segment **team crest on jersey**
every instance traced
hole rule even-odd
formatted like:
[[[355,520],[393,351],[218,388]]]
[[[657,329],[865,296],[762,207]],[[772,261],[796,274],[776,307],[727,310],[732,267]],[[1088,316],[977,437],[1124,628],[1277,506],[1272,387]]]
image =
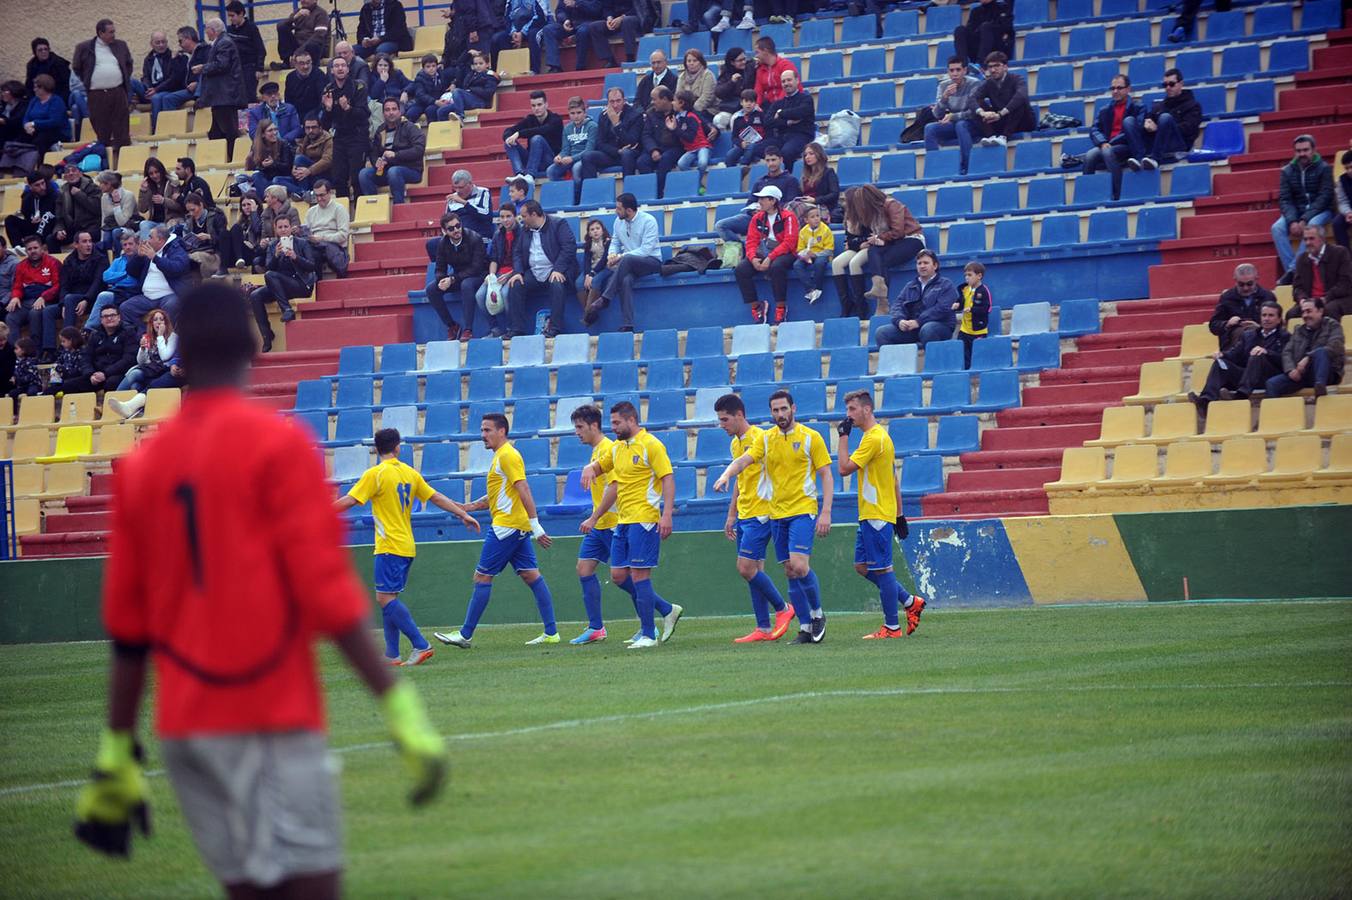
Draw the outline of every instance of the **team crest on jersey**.
[[[634,455],[630,458],[633,465],[639,465],[641,461],[641,457],[638,455]]]
[[[802,445],[801,441],[797,441],[792,444],[793,449],[795,452],[801,449]]]

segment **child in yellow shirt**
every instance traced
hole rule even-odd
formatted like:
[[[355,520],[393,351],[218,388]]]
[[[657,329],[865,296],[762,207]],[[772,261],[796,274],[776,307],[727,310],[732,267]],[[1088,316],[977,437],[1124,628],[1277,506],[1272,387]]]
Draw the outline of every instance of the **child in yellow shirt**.
[[[834,243],[833,235],[828,226],[822,222],[821,209],[812,205],[804,212],[804,223],[799,231],[795,267],[806,286],[805,299],[811,304],[822,296],[825,277],[833,255]]]
[[[985,269],[983,264],[974,261],[968,263],[964,269],[965,284],[961,290],[961,300],[953,305],[953,310],[961,310],[958,334],[964,345],[964,368],[971,369],[972,346],[976,340],[988,334],[988,318],[993,302],[990,290],[983,283]]]

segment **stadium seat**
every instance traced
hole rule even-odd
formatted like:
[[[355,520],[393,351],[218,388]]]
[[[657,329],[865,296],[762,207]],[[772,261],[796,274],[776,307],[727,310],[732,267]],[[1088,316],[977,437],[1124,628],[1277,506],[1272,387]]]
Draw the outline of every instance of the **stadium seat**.
[[[931,35],[951,35],[954,29],[962,23],[962,8],[956,4],[952,6],[931,6],[925,9],[924,33]]]
[[[658,197],[657,192],[657,178],[656,173],[640,173],[626,176],[624,180],[624,188],[626,192],[633,194],[640,203],[656,201]]]
[[[1135,239],[1152,239],[1167,240],[1176,238],[1178,232],[1177,213],[1174,207],[1167,205],[1142,208],[1137,214]]]
[[[300,423],[314,436],[316,441],[323,443],[329,439],[329,418],[326,412],[319,410],[313,411],[300,411],[291,416],[292,420]]]
[[[497,367],[503,365],[503,342],[501,338],[486,337],[471,339],[466,346],[466,355],[464,369],[473,370],[489,367]]]
[[[878,116],[868,123],[869,133],[868,144],[874,146],[890,146],[900,143],[900,135],[906,126],[906,122],[902,116]]]
[[[672,212],[670,233],[672,237],[698,235],[707,232],[707,207],[703,206],[676,207]]]
[[[1107,87],[1112,79],[1120,74],[1120,62],[1116,59],[1098,59],[1085,62],[1080,74],[1080,91],[1101,90]]]
[[[850,79],[857,80],[868,77],[887,75],[885,49],[880,47],[857,48],[850,53]],[[895,100],[885,108],[890,109],[895,108]],[[892,87],[890,81],[887,86]],[[871,21],[873,17],[867,17]]]
[[[1050,493],[1061,491],[1080,490],[1096,485],[1105,479],[1106,465],[1105,453],[1102,447],[1068,447],[1063,452],[1060,477],[1057,481],[1045,484],[1045,489]]]
[[[851,317],[825,319],[822,325],[821,345],[823,349],[831,349],[860,346],[860,332],[858,319]]]
[[[1028,218],[1004,219],[996,222],[993,243],[991,249],[995,251],[1014,251],[1026,249],[1033,247],[1032,220]]]
[[[775,342],[775,353],[781,355],[797,350],[812,349],[816,348],[816,323],[811,320],[797,320],[782,323],[776,327]]]
[[[1316,400],[1314,421],[1311,431],[1324,436],[1330,436],[1343,431],[1352,432],[1352,394],[1341,394],[1337,395],[1326,395]]]
[[[39,457],[44,457],[52,452],[52,440],[50,430],[42,425],[18,429],[14,432],[13,443],[9,446],[6,458],[16,463],[35,462]],[[5,442],[0,439],[0,447]]]
[[[359,407],[368,408],[373,405],[373,395],[374,379],[368,376],[357,377],[339,378],[337,384],[337,396],[334,406],[340,409]]]
[[[862,347],[839,348],[830,354],[829,361],[830,377],[834,380],[845,379],[866,378],[869,374],[869,349]],[[786,375],[785,380],[789,380]]]
[[[947,243],[944,253],[950,256],[960,256],[983,252],[986,248],[986,222],[959,222],[949,226],[947,233]]]
[[[947,185],[939,187],[936,193],[934,216],[944,218],[957,217],[969,214],[973,211],[972,192],[972,186],[967,183],[957,185]]]
[[[649,395],[646,420],[648,427],[666,427],[686,418],[686,397],[683,389],[658,391]]]
[[[839,182],[842,188],[851,187],[866,184],[873,184],[874,180],[872,172],[873,164],[872,158],[867,156],[843,157],[838,161],[837,168]]]
[[[460,465],[460,444],[453,442],[430,442],[423,445],[420,469],[425,478],[444,477],[459,471]],[[335,468],[337,455],[335,451]]]
[[[690,457],[690,461],[700,465],[707,465],[729,462],[729,436],[719,428],[706,428],[697,432],[694,454]],[[749,410],[748,415],[754,414]]]
[[[916,375],[888,377],[883,385],[882,401],[878,408],[878,414],[885,417],[909,414],[924,411],[922,395],[922,379]]]
[[[374,346],[348,346],[340,348],[338,375],[364,375],[373,373],[375,369]]]
[[[692,359],[689,380],[689,386],[696,389],[730,383],[728,358],[721,356],[702,356]]]
[[[1215,52],[1211,49],[1205,49],[1180,50],[1175,57],[1174,67],[1179,68],[1190,82],[1202,82],[1209,81],[1214,74]]]
[[[614,176],[606,175],[598,175],[583,182],[580,198],[580,205],[587,209],[612,206],[616,195],[616,188],[617,180]]]
[[[401,437],[406,434],[410,435],[415,434],[417,429],[418,413],[417,407],[412,405],[388,406],[380,411],[380,428],[393,428],[400,432]]]
[[[1016,181],[992,181],[987,183],[982,187],[981,210],[983,214],[995,214],[1019,211],[1019,187]],[[1001,149],[999,148],[981,148],[985,149]]]
[[[993,334],[974,342],[970,368],[975,371],[993,370],[1012,367],[1012,338],[997,334]],[[998,325],[992,321],[991,328],[998,331]]]
[[[1101,205],[1111,202],[1111,175],[1106,172],[1097,172],[1089,175],[1081,174],[1074,179],[1074,204],[1078,206],[1093,205]]]
[[[1028,26],[1042,23],[1049,20],[1049,7],[1048,0],[1024,0],[1019,3],[1015,12],[1015,23],[1022,29]]]
[[[888,433],[893,442],[895,454],[900,456],[926,452],[929,448],[929,424],[927,419],[922,417],[903,417],[891,419],[888,424]]]
[[[663,190],[663,198],[667,200],[691,200],[700,198],[700,173],[696,170],[674,170],[668,173]]]
[[[929,68],[928,47],[922,44],[904,44],[894,47],[891,71],[897,74],[919,74]]]
[[[963,370],[963,345],[961,341],[955,340],[931,341],[925,347],[924,366],[923,370],[926,375],[945,372],[958,372]]]
[[[634,334],[625,332],[606,332],[598,337],[596,356],[597,363],[634,359]],[[651,341],[654,348],[661,344],[661,332],[647,332],[644,337],[644,347],[646,351]],[[670,332],[673,351],[666,356],[674,356],[675,333]],[[655,358],[646,355],[645,359]]]
[[[1201,480],[1206,484],[1231,484],[1252,482],[1260,475],[1267,471],[1267,455],[1266,440],[1255,437],[1233,437],[1222,442],[1219,468],[1215,474],[1208,474]]]
[[[327,379],[313,379],[300,381],[297,386],[297,394],[295,409],[302,410],[326,409],[330,407],[333,399],[331,382]]]
[[[547,209],[556,210],[573,206],[573,182],[569,180],[559,180],[557,181],[546,181],[539,186],[537,199]]]
[[[1225,401],[1216,401],[1208,404],[1204,436],[1211,440],[1219,440],[1237,436],[1249,435],[1252,431],[1252,406],[1247,399]]]
[[[1118,55],[1125,55],[1131,52],[1151,48],[1151,23],[1147,20],[1118,22],[1114,31],[1114,37],[1113,52]],[[1089,84],[1082,82],[1082,87],[1098,87],[1097,83]]]
[[[960,151],[954,148],[927,152],[924,157],[924,172],[923,176],[924,180],[951,179],[960,177]]]
[[[972,381],[970,373],[962,371],[937,374],[933,378],[929,402],[924,411],[930,415],[956,412],[967,408],[972,401],[971,394]]]
[[[1232,113],[1239,115],[1254,115],[1270,111],[1275,108],[1275,84],[1271,81],[1242,81],[1237,84],[1233,109]]]
[[[1197,409],[1190,403],[1167,403],[1155,405],[1151,420],[1149,437],[1136,439],[1156,444],[1167,444],[1182,438],[1191,438],[1197,435]]]
[[[801,60],[807,64],[804,77],[807,81],[818,84],[838,81],[843,78],[843,55],[836,53],[819,53]]]
[[[1018,372],[1010,369],[1002,369],[980,372],[976,400],[968,402],[965,408],[970,412],[992,412],[1017,406],[1021,404],[1021,390]]]
[[[522,456],[527,472],[534,472],[550,468],[550,442],[548,438],[539,437],[515,440],[513,444]],[[553,502],[553,494],[544,502]]]
[[[737,358],[735,383],[740,386],[749,384],[768,383],[775,381],[775,357],[771,352],[746,354]]]
[[[555,395],[570,396],[591,395],[595,388],[594,371],[590,363],[581,363],[560,367],[556,373],[556,382],[554,391]]]
[[[884,378],[892,376],[914,374],[918,372],[918,352],[916,344],[891,344],[880,347],[878,354],[878,359],[876,375],[880,378]]]
[[[1117,490],[1140,485],[1156,478],[1159,473],[1158,448],[1151,444],[1124,444],[1117,447],[1114,452],[1112,473],[1107,480],[1098,485],[1098,490]]]
[[[1079,56],[1103,54],[1106,49],[1105,39],[1106,33],[1105,29],[1100,26],[1088,26],[1070,30],[1067,51],[1068,56]]]
[[[1195,162],[1222,159],[1244,152],[1245,144],[1244,126],[1242,122],[1237,120],[1208,121],[1203,133],[1202,148],[1189,152],[1188,161]]]
[[[901,494],[911,496],[915,496],[942,491],[944,486],[942,457],[935,455],[917,455],[908,457],[902,463]],[[959,8],[957,7],[940,7],[944,8]]]
[[[1330,441],[1328,464],[1323,468],[1315,471],[1314,476],[1315,480],[1339,480],[1346,481],[1352,478],[1352,433],[1345,433],[1334,434]]]
[[[1020,304],[1014,307],[1009,334],[1013,337],[1042,333],[1051,331],[1051,307],[1049,302],[1041,302]]]
[[[389,344],[382,347],[379,369],[380,373],[399,373],[416,371],[417,365],[417,346],[412,343],[402,343],[398,344]]]
[[[770,351],[770,344],[771,334],[770,325],[752,324],[734,326],[732,336],[731,349],[728,355],[733,358],[752,353],[766,353]],[[687,349],[687,356],[695,355]],[[719,338],[721,344],[721,328]]]
[[[431,341],[426,344],[421,370],[429,372],[458,370],[460,366],[460,352],[461,344],[457,341]]]
[[[1089,299],[1069,299],[1061,301],[1058,308],[1058,333],[1063,336],[1075,336],[1100,332],[1099,304],[1097,300]]]
[[[1163,54],[1154,54],[1132,57],[1128,62],[1128,76],[1134,85],[1146,85],[1158,83],[1162,79],[1165,68],[1165,58]]]
[[[594,405],[594,398],[589,394],[561,397],[555,405],[552,417],[552,427],[537,430],[541,436],[553,436],[564,435],[572,433],[572,427],[570,417],[573,410],[584,405]]]
[[[1182,366],[1179,360],[1164,360],[1141,364],[1139,388],[1137,393],[1124,398],[1124,403],[1133,404],[1147,403],[1169,400],[1179,393],[1182,382]]]
[[[716,420],[713,406],[717,399],[724,394],[730,392],[729,386],[725,384],[720,386],[704,387],[696,389],[693,414],[690,418],[683,420],[679,423],[682,427],[710,424]]]
[[[1092,213],[1089,217],[1089,226],[1087,243],[1115,244],[1128,239],[1128,216],[1126,210],[1107,210]],[[1124,199],[1126,192],[1124,177]],[[1148,174],[1158,175],[1158,172]]]
[[[554,338],[551,365],[556,366],[584,363],[589,360],[590,344],[590,336],[585,333],[560,334]]]
[[[472,369],[470,372],[467,398],[471,401],[491,399],[500,399],[506,396],[505,373],[502,369]],[[340,381],[339,388],[340,396],[344,382]],[[340,401],[339,406],[343,405]]]
[[[1309,66],[1310,55],[1308,42],[1304,39],[1274,42],[1270,47],[1268,65],[1266,72],[1270,74],[1278,74],[1303,71]]]
[[[1306,430],[1305,398],[1298,396],[1263,399],[1259,407],[1259,419],[1256,433],[1260,436],[1270,438]]]
[[[545,337],[541,335],[519,335],[512,338],[508,347],[508,360],[505,365],[509,367],[534,366],[543,365],[545,360]],[[491,355],[491,345],[487,350]],[[471,345],[477,342],[471,340]],[[472,362],[466,365],[473,366]]]
[[[655,433],[655,435],[663,445],[670,460],[674,463],[685,461],[689,458],[689,450],[687,432],[679,428]],[[722,435],[726,442],[728,436],[719,429],[711,429],[716,433]],[[725,442],[725,452],[728,445]]]
[[[1035,94],[1039,96],[1051,96],[1069,93],[1074,91],[1074,66],[1066,64],[1044,65],[1037,71],[1036,86]]]
[[[652,392],[684,389],[685,383],[685,362],[680,359],[655,360],[647,365],[646,374],[645,391]]]
[[[815,98],[815,110],[818,117],[828,118],[839,110],[854,109],[854,89],[852,85],[834,85],[821,88],[817,92]]]
[[[639,387],[638,378],[639,363],[632,361],[602,364],[600,368],[600,390],[603,394],[638,391]]]
[[[1298,482],[1310,479],[1321,464],[1322,451],[1321,440],[1318,435],[1308,434],[1294,434],[1277,438],[1273,455],[1273,464],[1271,470],[1258,476],[1259,484],[1266,484],[1276,482]]]
[[[872,15],[860,15],[858,16],[849,16],[843,19],[840,41],[845,44],[854,44],[873,41],[877,38],[878,24],[876,17]]]
[[[1078,215],[1049,215],[1042,220],[1039,246],[1045,247],[1052,246],[1072,246],[1078,244],[1080,240],[1080,223]]]
[[[725,357],[723,329],[717,326],[704,326],[690,329],[687,332],[684,356],[688,358],[711,356]],[[768,329],[767,331],[767,348],[768,346]],[[749,326],[753,327],[767,327],[765,326]]]
[[[416,405],[418,401],[418,380],[416,375],[389,375],[381,380],[380,405]]]
[[[722,168],[711,168],[707,174],[706,184],[707,196],[712,197],[732,196],[742,192],[742,173],[740,167],[731,166]]]
[[[1239,40],[1245,39],[1245,27],[1246,11],[1242,9],[1224,12],[1214,12],[1205,19],[1206,25],[1206,41],[1210,43]]]
[[[1066,180],[1059,176],[1053,176],[1048,178],[1034,178],[1029,181],[1026,201],[1024,208],[1029,211],[1038,210],[1057,211],[1066,205]],[[1075,242],[1078,242],[1078,224],[1075,229]],[[1079,217],[1072,217],[1077,223]]]
[[[948,415],[939,419],[934,450],[941,455],[954,456],[964,453],[977,451],[980,447],[979,432],[979,417],[974,415]]]
[[[985,147],[979,145],[972,148],[969,161],[968,173],[972,175],[979,175],[1003,173],[1006,169],[1006,148],[1001,146]],[[1001,182],[990,181],[985,183],[986,191]],[[1013,209],[1018,208],[1017,190],[1014,204],[1006,208]],[[1009,186],[1018,187],[1013,182]]]
[[[1023,60],[1055,59],[1062,57],[1061,42],[1061,32],[1053,30],[1031,32],[1026,35],[1022,55]]]

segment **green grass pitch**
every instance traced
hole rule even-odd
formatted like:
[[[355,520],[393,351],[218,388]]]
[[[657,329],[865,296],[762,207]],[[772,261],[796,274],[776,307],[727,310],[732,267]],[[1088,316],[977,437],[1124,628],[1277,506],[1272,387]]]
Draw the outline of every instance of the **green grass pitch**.
[[[632,622],[613,622],[610,641],[593,647],[525,648],[538,625],[481,630],[471,652],[439,647],[432,663],[410,672],[449,742],[455,768],[448,792],[429,808],[412,812],[403,801],[408,782],[386,740],[376,707],[332,653],[323,656],[333,745],[342,752],[348,859],[346,891],[352,897],[632,897],[1129,896],[1212,897],[1345,896],[1352,892],[1352,603],[1207,604],[929,612],[914,638],[861,643],[875,616],[833,615],[824,646],[731,645],[751,619],[686,619],[670,644],[642,653],[623,649]],[[88,771],[104,706],[106,645],[9,646],[0,651],[0,896],[187,898],[216,895],[215,884],[197,860],[165,778],[151,779],[156,835],[136,843],[130,864],[99,859],[69,836],[75,786]]]

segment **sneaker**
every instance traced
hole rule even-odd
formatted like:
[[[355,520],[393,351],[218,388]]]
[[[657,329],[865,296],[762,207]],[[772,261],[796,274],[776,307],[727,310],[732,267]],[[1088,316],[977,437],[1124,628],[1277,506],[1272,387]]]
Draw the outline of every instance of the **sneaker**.
[[[719,22],[709,28],[712,33],[721,33],[731,28],[730,15],[725,15],[721,17]]]
[[[461,631],[457,630],[448,634],[440,632],[433,632],[433,637],[444,644],[456,646],[468,650],[471,646],[471,638],[462,637]]]
[[[388,658],[387,656],[386,661],[389,666],[396,667],[401,667],[404,663],[402,659],[397,657],[395,658]]]
[[[1142,167],[1142,161],[1134,157],[1130,157],[1125,161],[1125,165],[1132,171],[1140,171]]]
[[[544,633],[529,641],[525,642],[526,646],[542,645],[547,644],[560,644],[561,638],[557,632],[553,634]]]
[[[906,633],[909,637],[918,627],[921,615],[926,605],[926,600],[922,597],[918,595],[914,595],[911,607],[905,609],[907,622],[906,629]]]
[[[662,629],[660,640],[664,643],[671,638],[683,613],[683,607],[678,604],[672,604],[672,608],[671,612],[662,618]]]
[[[643,637],[641,629],[629,638],[624,641],[625,644],[631,644],[636,641]]]
[[[902,638],[904,635],[902,629],[899,627],[895,629],[890,628],[884,624],[876,631],[863,636],[864,640],[875,639],[879,639]]]
[[[415,666],[420,665],[430,660],[435,651],[430,646],[421,650],[413,649],[407,659],[403,664],[405,666]]]
[[[993,137],[982,137],[978,142],[978,146],[983,147],[988,147],[993,145]]]
[[[469,329],[461,329],[458,336],[458,340],[462,342],[467,342],[473,339],[473,332]]]
[[[990,146],[1007,147],[1007,140],[1005,136],[1001,135],[994,135],[987,139],[990,142],[985,146]]]
[[[783,323],[787,314],[786,306],[782,305],[776,305],[775,310],[774,323],[777,325]]]
[[[824,613],[821,615],[811,619],[811,638],[814,643],[819,643],[823,640],[826,630]]]
[[[1147,171],[1153,171],[1158,169],[1160,164],[1157,160],[1152,157],[1146,157],[1140,160],[1141,169]]]
[[[628,649],[638,649],[654,647],[658,645],[657,639],[647,637],[640,634],[640,636],[628,645]]]
[[[784,609],[775,614],[774,623],[770,633],[770,640],[777,640],[783,636],[794,619],[795,615],[793,608],[787,605]]]
[[[1315,398],[1318,398],[1326,396],[1328,392],[1326,384],[1320,383],[1316,383],[1313,387],[1313,394]]]
[[[756,28],[756,24],[751,8],[746,8],[743,18],[736,27],[740,30],[751,30]]]
[[[771,16],[769,21],[773,24],[792,24],[793,20],[792,17],[781,15],[779,16]]]
[[[568,642],[573,645],[580,645],[603,641],[607,638],[606,628],[596,629],[589,628],[577,637]]]
[[[1175,27],[1168,36],[1168,41],[1171,43],[1178,43],[1183,42],[1186,38],[1186,31],[1181,27]]]
[[[806,291],[805,295],[805,299],[811,304],[816,302],[821,297],[823,292],[817,289]]]
[[[454,341],[458,340],[461,329],[457,323],[452,322],[447,328],[447,339],[450,341]]]
[[[773,641],[776,639],[770,633],[757,629],[744,636],[734,639],[733,643],[738,644],[768,641]]]
[[[533,189],[535,185],[535,178],[532,174],[524,173],[523,174],[516,176],[526,181],[528,185]]]
[[[810,631],[806,631],[800,630],[795,638],[791,643],[796,644],[811,644],[815,643],[813,639]]]
[[[246,267],[247,263],[245,259],[239,258],[234,262],[233,268],[237,268],[242,269]]]

